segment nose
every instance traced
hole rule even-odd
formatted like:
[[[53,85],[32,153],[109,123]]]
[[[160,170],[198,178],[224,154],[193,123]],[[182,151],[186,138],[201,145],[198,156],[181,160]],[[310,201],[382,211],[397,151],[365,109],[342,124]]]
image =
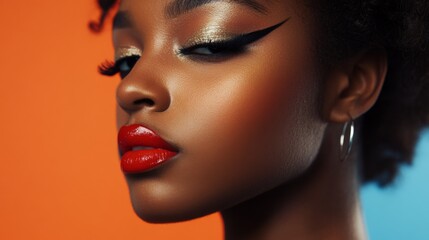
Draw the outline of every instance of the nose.
[[[132,71],[129,75],[122,80],[117,89],[116,93],[119,106],[125,111],[130,114],[142,110],[156,112],[162,112],[168,109],[170,102],[170,95],[167,87],[161,76],[153,71],[141,69],[136,69],[136,71]],[[135,68],[140,66],[136,64]]]

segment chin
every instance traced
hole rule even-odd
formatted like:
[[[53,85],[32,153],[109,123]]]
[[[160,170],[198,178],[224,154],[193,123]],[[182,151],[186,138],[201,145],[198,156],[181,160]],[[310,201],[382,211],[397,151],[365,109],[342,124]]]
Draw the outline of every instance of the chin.
[[[154,200],[150,201],[144,201],[148,198],[143,198],[139,196],[132,196],[131,199],[133,208],[138,217],[144,221],[150,223],[171,223],[185,221],[190,220],[201,217],[213,213],[209,211],[205,211],[202,209],[197,209],[194,207],[181,204],[175,204],[175,201],[171,199],[162,199],[158,198]]]
[[[207,199],[202,196],[198,197],[189,197],[193,194],[186,194],[182,191],[176,190],[181,188],[170,184],[162,184],[158,182],[154,183],[142,181],[138,182],[134,182],[128,181],[132,205],[135,212],[139,218],[148,223],[172,223],[190,220],[208,215],[217,211],[218,206],[215,206],[213,201]]]
[[[194,219],[208,215],[211,213],[204,214],[206,213],[196,213],[190,210],[188,211],[184,209],[175,209],[174,206],[167,208],[161,208],[163,209],[157,208],[153,209],[153,208],[137,203],[133,202],[133,207],[135,212],[139,218],[148,223],[160,224],[165,223],[172,223],[186,221]]]

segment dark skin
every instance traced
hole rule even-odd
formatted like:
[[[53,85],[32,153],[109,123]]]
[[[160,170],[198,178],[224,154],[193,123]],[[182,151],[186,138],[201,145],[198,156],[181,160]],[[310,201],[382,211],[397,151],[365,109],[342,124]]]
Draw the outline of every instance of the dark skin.
[[[257,5],[242,4],[235,1],[214,1],[175,15],[166,13],[166,7],[174,0],[153,1],[123,0],[118,11],[127,18],[118,20],[113,33],[113,41],[117,58],[127,57],[130,52],[139,55],[139,59],[117,88],[118,110],[118,127],[135,123],[144,124],[180,149],[178,157],[149,172],[126,176],[134,209],[143,220],[150,222],[171,222],[191,219],[220,211],[225,224],[225,239],[366,239],[359,203],[357,171],[355,156],[344,162],[339,161],[339,137],[344,123],[365,113],[376,101],[384,81],[387,65],[384,51],[371,48],[330,68],[322,67],[313,49],[317,26],[310,11],[299,1],[254,1]],[[245,46],[245,50],[225,55],[203,46],[184,54],[178,54],[180,49],[198,41],[222,39],[267,28],[283,21],[286,22],[257,41]]]

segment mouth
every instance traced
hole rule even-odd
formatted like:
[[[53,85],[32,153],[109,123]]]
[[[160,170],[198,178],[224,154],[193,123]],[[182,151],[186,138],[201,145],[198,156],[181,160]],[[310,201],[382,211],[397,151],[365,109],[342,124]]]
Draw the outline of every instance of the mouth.
[[[137,147],[132,147],[131,151],[148,150],[153,149],[154,149],[153,147],[143,146],[135,146]]]
[[[121,157],[121,168],[124,173],[131,174],[142,173],[154,169],[177,155],[179,151],[174,147],[163,139],[153,131],[140,124],[135,124],[121,127],[118,134],[118,144]]]

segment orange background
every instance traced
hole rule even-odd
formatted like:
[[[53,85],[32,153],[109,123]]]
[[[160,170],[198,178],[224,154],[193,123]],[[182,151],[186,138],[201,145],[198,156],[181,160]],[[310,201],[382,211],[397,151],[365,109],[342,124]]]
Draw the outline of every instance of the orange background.
[[[1,27],[0,54],[1,77],[0,98],[0,147],[2,159],[0,169],[0,239],[169,239],[222,239],[222,229],[219,215],[215,215],[189,222],[177,224],[151,225],[143,222],[135,216],[129,200],[127,188],[120,169],[116,149],[116,134],[114,113],[115,103],[115,87],[120,79],[101,77],[96,70],[96,65],[112,56],[109,28],[100,35],[90,33],[87,26],[89,20],[99,18],[95,0],[66,0],[14,1],[0,0],[0,19]]]

